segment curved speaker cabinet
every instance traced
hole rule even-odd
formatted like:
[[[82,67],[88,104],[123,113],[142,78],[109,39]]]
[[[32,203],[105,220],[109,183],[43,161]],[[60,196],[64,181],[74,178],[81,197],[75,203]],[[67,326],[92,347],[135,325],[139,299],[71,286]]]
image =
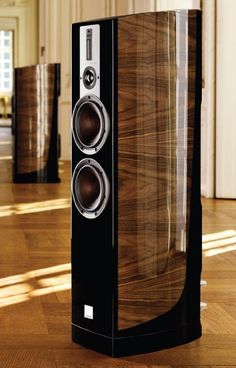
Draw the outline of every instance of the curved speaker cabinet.
[[[58,171],[58,161],[60,148],[60,144],[58,132],[58,98],[60,94],[60,64],[41,64],[25,67],[15,68],[14,81],[13,123],[13,140],[14,144],[13,151],[13,180],[17,183],[40,183],[59,182]]]
[[[173,346],[189,342],[201,336],[200,311],[201,233],[200,175],[200,115],[201,93],[201,12],[194,10],[146,13],[83,23],[73,25],[73,66],[72,167],[72,329],[73,340],[85,346],[113,356],[141,353]]]

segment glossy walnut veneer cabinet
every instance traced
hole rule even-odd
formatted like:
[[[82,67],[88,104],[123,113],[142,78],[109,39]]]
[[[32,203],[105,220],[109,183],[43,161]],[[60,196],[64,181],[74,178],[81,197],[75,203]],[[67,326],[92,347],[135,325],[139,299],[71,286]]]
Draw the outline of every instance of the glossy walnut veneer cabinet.
[[[15,182],[58,182],[58,162],[60,146],[58,131],[58,99],[60,92],[60,64],[40,64],[19,68],[15,68],[14,81],[13,125],[14,148],[13,149],[13,178]]]
[[[97,219],[83,219],[72,202],[72,279],[73,295],[72,331],[74,341],[114,356],[132,354],[164,348],[191,341],[201,336],[200,309],[201,235],[200,172],[200,115],[201,93],[201,12],[194,10],[146,13],[77,24],[73,24],[73,109],[80,98],[79,83],[81,73],[79,43],[81,27],[98,24],[100,28],[100,58],[101,62],[100,81],[100,99],[109,114],[111,127],[107,141],[98,153],[92,156],[106,171],[110,184],[110,196],[106,208]],[[82,159],[88,158],[72,140],[72,171]],[[85,305],[93,306],[93,319],[88,319],[84,314]]]

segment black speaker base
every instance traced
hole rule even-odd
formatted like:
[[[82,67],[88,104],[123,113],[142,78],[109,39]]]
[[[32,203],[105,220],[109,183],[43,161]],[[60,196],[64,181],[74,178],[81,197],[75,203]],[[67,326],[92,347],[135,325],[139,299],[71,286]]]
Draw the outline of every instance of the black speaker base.
[[[18,178],[14,178],[13,181],[16,184],[54,184],[62,182],[60,178],[46,179],[40,179],[34,178],[30,179],[17,177]]]
[[[17,174],[13,167],[13,182],[19,184],[24,184],[37,183],[41,184],[54,183],[60,183],[61,180],[57,174],[53,175],[48,175],[48,173],[43,171],[43,170],[36,172],[27,173],[23,174]]]
[[[129,337],[113,338],[97,334],[74,325],[72,325],[72,340],[79,344],[96,351],[113,357],[118,357],[151,352],[169,348],[188,343],[201,337],[202,333],[200,319],[189,324],[183,325],[177,329],[149,334]]]

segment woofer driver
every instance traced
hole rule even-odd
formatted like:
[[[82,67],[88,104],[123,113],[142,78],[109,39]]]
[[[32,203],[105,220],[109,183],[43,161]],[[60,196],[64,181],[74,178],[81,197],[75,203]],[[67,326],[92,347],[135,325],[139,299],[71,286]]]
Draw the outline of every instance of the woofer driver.
[[[74,202],[78,210],[84,217],[92,219],[98,217],[102,213],[106,206],[109,196],[110,190],[109,181],[105,172],[101,166],[98,162],[92,159],[87,159],[87,158],[80,161],[75,168],[72,179],[72,193]]]
[[[100,100],[96,96],[92,95],[86,95],[77,102],[74,109],[72,116],[72,131],[73,137],[79,149],[86,154],[94,154],[101,149],[105,142],[107,138],[109,131],[110,127],[110,123],[108,114],[104,106]]]

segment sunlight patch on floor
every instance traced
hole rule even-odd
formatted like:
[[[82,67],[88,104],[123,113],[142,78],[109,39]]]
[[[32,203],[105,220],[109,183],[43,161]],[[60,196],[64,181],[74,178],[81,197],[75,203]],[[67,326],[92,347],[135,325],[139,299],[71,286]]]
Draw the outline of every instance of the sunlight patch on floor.
[[[10,145],[13,143],[10,141],[0,141],[0,145]]]
[[[64,264],[30,271],[20,275],[15,275],[0,279],[0,307],[4,307],[19,303],[24,302],[38,296],[46,295],[57,292],[68,290],[71,288],[71,263]]]
[[[4,217],[14,215],[19,215],[33,213],[41,212],[46,211],[62,209],[69,208],[70,206],[70,200],[66,198],[61,199],[49,200],[44,201],[27,203],[13,204],[15,205],[0,206],[0,217]]]
[[[8,155],[10,156],[0,156],[0,160],[12,160],[12,156]]]
[[[213,256],[229,252],[235,251],[236,249],[236,231],[234,230],[227,230],[225,231],[203,235],[202,240],[203,256],[208,257]]]

